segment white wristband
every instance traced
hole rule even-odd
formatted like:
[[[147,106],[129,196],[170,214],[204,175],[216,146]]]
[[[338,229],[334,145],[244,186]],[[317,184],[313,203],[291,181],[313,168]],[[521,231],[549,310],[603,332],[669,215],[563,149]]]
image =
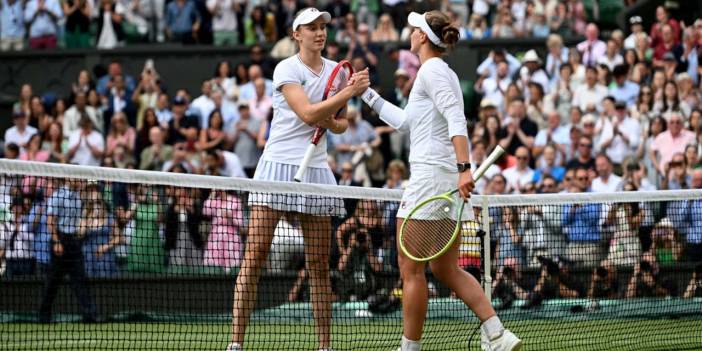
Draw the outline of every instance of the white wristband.
[[[361,95],[362,100],[370,107],[372,108],[375,103],[380,97],[380,95],[374,90],[370,88],[367,88],[365,92]]]

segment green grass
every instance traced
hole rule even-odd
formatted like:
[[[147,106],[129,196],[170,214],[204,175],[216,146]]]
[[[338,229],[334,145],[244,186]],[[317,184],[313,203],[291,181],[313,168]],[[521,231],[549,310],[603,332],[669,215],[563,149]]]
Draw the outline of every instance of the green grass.
[[[101,324],[60,323],[47,325],[14,323],[2,323],[0,327],[0,350],[224,350],[229,339],[229,326],[224,324],[107,323]],[[506,326],[522,337],[525,342],[525,350],[702,350],[702,319],[682,319],[678,320],[626,320],[570,321],[548,320],[511,321]],[[355,324],[338,324],[333,327],[335,350],[394,350],[398,345],[401,327],[397,322],[366,321]],[[308,324],[271,324],[253,323],[249,329],[247,337],[247,350],[315,350],[314,328]],[[467,337],[477,325],[471,324],[461,324],[454,321],[433,321],[426,326],[423,350],[466,350]],[[476,333],[469,350],[479,350],[479,337]]]

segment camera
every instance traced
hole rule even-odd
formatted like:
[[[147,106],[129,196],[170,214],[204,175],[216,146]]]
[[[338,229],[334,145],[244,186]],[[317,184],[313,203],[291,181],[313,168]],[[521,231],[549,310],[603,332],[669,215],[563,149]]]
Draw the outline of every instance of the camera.
[[[607,278],[608,274],[608,272],[606,268],[602,267],[597,267],[596,272],[596,274],[599,278],[603,279]]]
[[[361,231],[356,234],[356,239],[359,244],[365,244],[367,240],[367,235],[365,232]]]

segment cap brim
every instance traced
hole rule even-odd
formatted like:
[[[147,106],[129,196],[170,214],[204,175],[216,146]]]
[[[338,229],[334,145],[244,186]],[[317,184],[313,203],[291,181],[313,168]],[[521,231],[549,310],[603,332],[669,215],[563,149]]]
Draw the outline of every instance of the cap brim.
[[[421,24],[425,21],[423,15],[416,12],[411,12],[408,16],[408,24],[413,27],[421,27]]]
[[[323,11],[316,11],[314,12],[308,12],[301,15],[303,17],[299,19],[299,22],[293,25],[293,30],[297,30],[300,26],[310,24],[316,20],[320,17],[322,17],[325,23],[331,22],[331,16],[329,12]]]

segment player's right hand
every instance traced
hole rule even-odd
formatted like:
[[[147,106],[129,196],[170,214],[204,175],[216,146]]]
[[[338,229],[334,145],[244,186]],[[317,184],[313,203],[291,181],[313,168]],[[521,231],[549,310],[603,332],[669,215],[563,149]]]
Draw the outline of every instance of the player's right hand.
[[[352,90],[353,96],[358,96],[362,94],[370,85],[369,75],[368,68],[363,70],[355,73],[349,82],[349,86]]]

